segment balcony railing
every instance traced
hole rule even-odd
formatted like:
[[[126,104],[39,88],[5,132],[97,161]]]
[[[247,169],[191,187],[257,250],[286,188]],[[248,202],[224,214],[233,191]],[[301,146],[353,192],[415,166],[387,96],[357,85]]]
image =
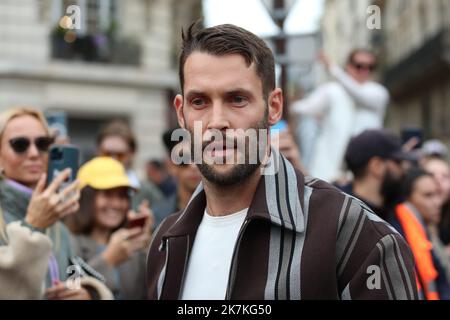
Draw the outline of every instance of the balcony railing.
[[[141,46],[137,41],[130,39],[118,38],[105,33],[101,33],[94,35],[79,35],[72,31],[61,30],[60,27],[51,34],[52,54],[52,58],[66,60],[75,60],[88,62],[105,63],[124,65],[140,65],[141,59]]]

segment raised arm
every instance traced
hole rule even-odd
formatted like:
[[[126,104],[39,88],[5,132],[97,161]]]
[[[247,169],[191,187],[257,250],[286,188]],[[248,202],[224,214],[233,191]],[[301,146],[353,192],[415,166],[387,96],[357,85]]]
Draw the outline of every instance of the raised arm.
[[[353,98],[359,105],[365,108],[375,111],[379,111],[385,108],[389,101],[389,95],[387,90],[383,86],[374,84],[370,86],[364,85],[359,83],[343,70],[336,65],[331,65],[329,69],[330,74],[338,81]]]
[[[322,85],[312,92],[309,96],[304,99],[296,101],[292,104],[290,108],[290,112],[295,115],[310,115],[317,116],[322,114],[326,112],[327,107],[328,103],[327,86],[326,85]]]

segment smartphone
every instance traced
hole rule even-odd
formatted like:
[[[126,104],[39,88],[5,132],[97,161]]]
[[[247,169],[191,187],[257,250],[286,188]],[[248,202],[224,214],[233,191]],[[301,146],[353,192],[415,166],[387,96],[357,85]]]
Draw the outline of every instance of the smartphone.
[[[148,217],[146,216],[142,216],[144,217],[134,218],[136,219],[127,220],[126,225],[125,223],[125,228],[127,228],[131,229],[137,227],[144,227],[144,226],[146,222]]]
[[[58,191],[59,192],[66,187],[76,179],[77,173],[79,166],[79,150],[77,147],[70,145],[53,145],[49,150],[49,157],[47,179],[47,186],[63,171],[67,168],[71,168],[71,174],[69,178],[62,183]]]
[[[56,132],[56,137],[63,138],[69,137],[68,136],[67,116],[66,112],[60,111],[47,111],[46,110],[45,115],[48,125],[50,129],[54,129]]]
[[[405,128],[401,130],[402,144],[404,144],[410,140],[412,138],[416,138],[418,139],[419,143],[415,145],[413,149],[419,149],[422,147],[423,137],[423,132],[421,128]]]

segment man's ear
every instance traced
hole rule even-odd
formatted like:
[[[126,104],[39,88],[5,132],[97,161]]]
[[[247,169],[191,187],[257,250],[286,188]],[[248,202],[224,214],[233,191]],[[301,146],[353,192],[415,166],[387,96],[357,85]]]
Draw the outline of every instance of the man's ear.
[[[183,108],[183,96],[179,94],[177,94],[174,99],[174,100],[173,104],[176,110],[178,122],[181,128],[185,128]]]
[[[269,125],[273,125],[275,124],[281,119],[283,111],[283,97],[282,90],[279,88],[274,89],[269,95],[268,100],[268,121]]]

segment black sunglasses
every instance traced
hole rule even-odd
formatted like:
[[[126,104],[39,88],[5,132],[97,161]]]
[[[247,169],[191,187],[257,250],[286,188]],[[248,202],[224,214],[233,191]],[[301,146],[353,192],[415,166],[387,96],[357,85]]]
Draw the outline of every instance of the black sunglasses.
[[[16,153],[21,154],[27,151],[30,146],[31,142],[30,138],[24,137],[19,137],[9,140],[9,142],[11,147]],[[34,140],[34,143],[37,149],[41,152],[47,152],[50,146],[53,142],[53,138],[46,136],[42,136],[44,137],[39,137]]]

